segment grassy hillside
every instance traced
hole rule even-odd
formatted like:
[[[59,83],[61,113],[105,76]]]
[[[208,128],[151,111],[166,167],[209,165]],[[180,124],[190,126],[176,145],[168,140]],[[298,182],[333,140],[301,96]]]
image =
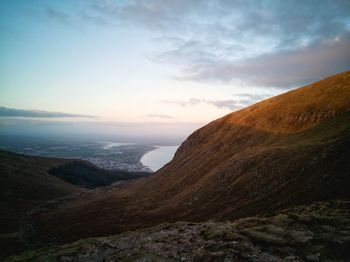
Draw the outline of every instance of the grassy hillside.
[[[79,160],[61,159],[38,157],[33,157],[0,150],[0,243],[3,248],[0,255],[10,254],[26,248],[23,239],[25,232],[28,228],[22,228],[26,224],[25,220],[28,213],[44,203],[62,198],[83,192],[82,188],[94,188],[100,186],[106,186],[117,181],[122,181],[139,178],[148,175],[148,173],[133,173],[121,171],[109,171],[98,168],[88,162]]]
[[[234,219],[282,209],[290,206],[337,198],[349,198],[350,168],[350,72],[346,72],[261,102],[214,121],[193,133],[181,146],[170,163],[148,178],[125,185],[119,185],[111,188],[106,192],[91,192],[75,198],[48,206],[32,215],[33,226],[36,230],[29,239],[41,243],[65,243],[85,237],[108,235],[133,229],[150,226],[164,222],[170,222],[182,220],[193,221],[204,221],[210,219],[222,220]],[[58,218],[63,226],[57,227],[54,223]]]
[[[23,249],[23,244],[20,240],[19,225],[21,217],[28,211],[40,204],[46,201],[76,193],[80,191],[79,188],[58,178],[48,174],[47,171],[51,168],[68,162],[68,160],[33,157],[26,156],[5,151],[0,150],[0,241],[4,251],[19,250]]]
[[[94,188],[109,185],[117,181],[122,181],[144,177],[151,174],[147,172],[139,172],[117,171],[104,170],[93,165],[88,162],[82,161],[72,161],[60,166],[54,167],[48,170],[48,173],[74,185],[85,188]]]

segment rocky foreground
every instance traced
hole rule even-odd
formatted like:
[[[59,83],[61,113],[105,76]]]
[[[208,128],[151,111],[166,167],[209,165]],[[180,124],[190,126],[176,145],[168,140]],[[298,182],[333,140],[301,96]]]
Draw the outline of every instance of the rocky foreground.
[[[54,246],[24,253],[18,256],[8,258],[4,261],[282,261],[350,261],[350,201],[337,200],[326,202],[320,202],[310,205],[301,206],[285,210],[277,214],[245,218],[233,221],[221,222],[210,221],[201,223],[179,222],[172,224],[165,223],[155,227],[101,238],[91,238],[60,246]]]

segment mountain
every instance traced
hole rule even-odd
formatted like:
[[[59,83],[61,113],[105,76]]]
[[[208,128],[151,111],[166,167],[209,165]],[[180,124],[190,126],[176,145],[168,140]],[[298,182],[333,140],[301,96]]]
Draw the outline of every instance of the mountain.
[[[24,248],[24,244],[21,240],[20,225],[21,218],[25,213],[46,201],[52,200],[56,198],[64,197],[79,192],[79,188],[60,179],[50,175],[47,172],[50,168],[64,164],[68,162],[68,160],[47,158],[33,157],[17,154],[6,151],[0,150],[0,233],[0,243],[4,251],[10,253]]]
[[[151,174],[147,172],[114,171],[102,169],[97,167],[90,163],[86,161],[72,161],[65,164],[54,167],[48,170],[48,173],[60,178],[65,181],[77,186],[90,189],[103,186],[106,186],[118,181],[124,181],[128,180],[142,178]]]
[[[24,249],[25,245],[22,240],[25,229],[25,224],[26,214],[37,208],[41,205],[49,201],[51,204],[58,199],[67,199],[68,196],[85,192],[84,188],[94,188],[100,186],[106,186],[117,181],[122,181],[139,178],[146,176],[149,173],[133,173],[122,171],[109,171],[98,168],[87,161],[67,159],[61,159],[29,156],[0,150],[0,244],[8,254]]]
[[[337,198],[346,199],[350,197],[349,185],[350,181],[350,70],[312,84],[263,101],[218,119],[196,131],[180,146],[172,161],[150,177],[134,182],[114,186],[104,191],[98,190],[74,197],[67,201],[57,201],[38,210],[30,217],[32,232],[26,235],[26,241],[40,246],[49,243],[66,243],[87,237],[108,235],[150,226],[164,222],[187,221],[205,221],[211,219],[222,221],[272,212],[296,205],[311,203],[315,201],[325,201]],[[60,221],[60,226],[56,225],[55,221]]]

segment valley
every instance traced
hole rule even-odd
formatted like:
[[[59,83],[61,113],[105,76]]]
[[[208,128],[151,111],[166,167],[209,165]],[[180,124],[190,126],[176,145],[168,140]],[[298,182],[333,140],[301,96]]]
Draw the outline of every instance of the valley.
[[[350,0],[146,0],[0,0],[0,262],[311,262],[350,262]]]
[[[104,171],[81,160],[71,165],[72,159],[30,157],[2,152],[2,168],[8,176],[2,176],[5,204],[2,209],[4,213],[8,205],[13,205],[13,210],[20,219],[11,231],[2,233],[2,240],[10,246],[16,246],[7,236],[20,240],[21,246],[9,255],[21,251],[27,251],[18,256],[9,257],[7,261],[102,261],[107,258],[116,261],[178,261],[285,261],[347,261],[350,257],[346,248],[350,240],[349,206],[350,164],[350,72],[348,71],[260,102],[213,121],[191,134],[181,145],[170,162],[151,175],[133,177],[126,173],[130,181],[125,181],[125,174],[115,174],[116,170]],[[40,187],[50,192],[40,192],[38,201],[21,210],[18,206],[28,197],[23,189],[32,190],[44,181],[50,186]],[[134,145],[125,144],[110,146],[103,145],[100,150],[135,150]],[[104,183],[104,187],[88,190],[92,183]],[[9,222],[15,213],[10,213],[7,218]],[[136,154],[135,160],[140,161],[141,156]],[[18,192],[11,191],[13,186]]]
[[[0,150],[0,212],[1,216],[0,231],[0,243],[3,248],[1,256],[11,254],[25,250],[27,248],[24,240],[24,231],[27,215],[46,203],[54,203],[57,201],[82,194],[89,189],[103,186],[107,186],[113,183],[145,177],[151,174],[146,172],[135,172],[103,170],[86,161],[76,159],[50,158],[29,156]]]

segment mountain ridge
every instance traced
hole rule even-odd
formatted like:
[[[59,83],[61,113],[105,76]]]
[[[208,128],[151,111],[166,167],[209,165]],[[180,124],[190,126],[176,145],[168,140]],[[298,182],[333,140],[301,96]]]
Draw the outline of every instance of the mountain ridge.
[[[230,122],[239,125],[253,127],[257,129],[272,132],[289,133],[301,131],[305,130],[324,120],[345,112],[350,111],[349,99],[350,101],[350,93],[347,86],[349,81],[349,70],[348,71],[332,76],[315,83],[299,88],[287,92],[262,101],[241,110],[229,114],[220,119],[226,122]]]
[[[350,185],[350,150],[350,70],[305,87],[266,100],[218,119],[196,131],[180,146],[172,161],[148,178],[113,187],[102,195],[97,192],[91,192],[67,202],[62,202],[33,214],[35,232],[31,239],[36,239],[42,242],[64,243],[86,237],[107,235],[150,226],[165,222],[173,222],[181,220],[194,221],[204,221],[209,219],[224,220],[271,212],[291,206],[336,198],[349,198],[348,185]],[[51,225],[58,218],[65,227],[58,229]],[[282,109],[277,106],[286,104],[286,100],[294,102]],[[309,117],[299,116],[297,112],[305,112]],[[284,118],[280,119],[281,114],[286,114]],[[304,96],[304,100],[296,99]]]

